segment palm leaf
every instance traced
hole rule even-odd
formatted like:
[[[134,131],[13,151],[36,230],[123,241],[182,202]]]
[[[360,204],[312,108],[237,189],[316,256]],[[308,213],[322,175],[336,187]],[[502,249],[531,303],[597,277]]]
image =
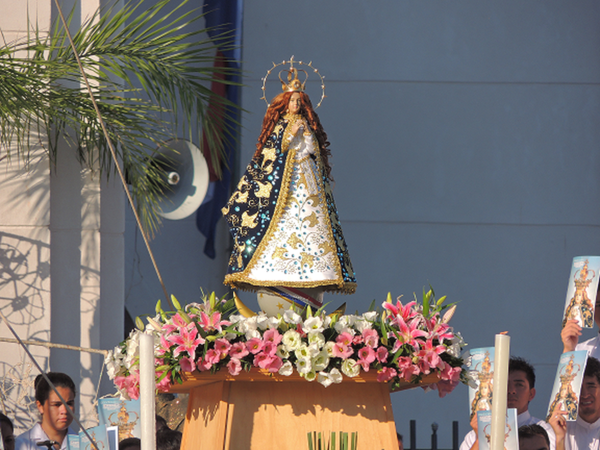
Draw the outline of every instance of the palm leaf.
[[[223,152],[225,140],[235,136],[236,123],[226,126],[220,115],[209,113],[209,105],[231,109],[238,108],[235,104],[213,94],[209,87],[215,77],[234,74],[233,68],[213,68],[216,45],[205,38],[207,30],[197,25],[204,18],[199,10],[183,11],[189,0],[184,0],[172,10],[169,0],[163,0],[147,8],[144,1],[131,2],[120,9],[99,10],[74,33],[73,40],[108,130],[108,138],[113,143],[131,185],[132,194],[145,229],[152,234],[160,224],[158,201],[167,186],[158,165],[152,163],[152,155],[158,144],[175,137],[178,129],[190,137],[194,129],[202,128],[206,136],[212,161],[218,161]],[[48,36],[36,29],[25,39],[0,46],[0,147],[16,149],[16,154],[28,160],[30,147],[44,142],[39,136],[46,136],[48,156],[54,163],[59,138],[63,137],[74,148],[83,167],[97,168],[108,177],[113,173],[115,165],[88,92],[81,87],[81,76],[74,53],[68,43],[65,30],[57,23]],[[217,36],[221,48],[230,36],[222,34]],[[214,167],[215,172],[220,173],[220,167]]]

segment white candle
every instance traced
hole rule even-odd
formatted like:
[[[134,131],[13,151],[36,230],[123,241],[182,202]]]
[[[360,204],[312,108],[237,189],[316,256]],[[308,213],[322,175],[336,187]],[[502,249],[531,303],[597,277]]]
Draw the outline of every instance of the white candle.
[[[156,436],[155,425],[156,421],[155,414],[155,378],[154,355],[154,340],[152,335],[140,333],[140,407],[141,431],[142,435],[141,442],[141,450],[155,450],[156,446]]]
[[[492,412],[491,435],[491,450],[504,450],[506,420],[507,400],[508,372],[510,349],[510,338],[508,335],[498,334],[495,338],[494,373],[493,378],[493,393]]]

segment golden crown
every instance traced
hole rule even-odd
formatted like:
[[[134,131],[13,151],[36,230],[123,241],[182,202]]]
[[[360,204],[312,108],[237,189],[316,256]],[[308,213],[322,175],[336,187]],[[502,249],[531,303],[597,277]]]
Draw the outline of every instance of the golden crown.
[[[308,74],[306,70],[296,68],[293,64],[303,65],[311,68],[319,77],[321,81],[322,96],[320,100],[316,106],[315,109],[319,107],[326,96],[325,93],[324,77],[320,74],[318,70],[312,66],[312,61],[308,63],[304,63],[301,61],[294,61],[294,55],[287,62],[285,60],[278,64],[273,63],[273,67],[268,70],[264,78],[262,78],[263,83],[261,88],[263,93],[262,99],[267,103],[267,107],[270,106],[266,98],[265,92],[266,88],[266,82],[268,77],[275,68],[284,65],[288,64],[290,65],[289,69],[284,69],[279,72],[279,79],[281,83],[283,92],[304,92]],[[298,77],[298,72],[304,72],[305,75],[303,83]],[[287,83],[282,77],[282,73],[287,73]]]

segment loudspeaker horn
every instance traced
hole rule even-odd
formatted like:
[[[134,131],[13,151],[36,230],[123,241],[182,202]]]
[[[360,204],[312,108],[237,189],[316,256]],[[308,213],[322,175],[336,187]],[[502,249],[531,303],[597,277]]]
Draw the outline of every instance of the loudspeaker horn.
[[[184,139],[175,139],[166,142],[158,147],[153,157],[153,163],[160,167],[169,186],[158,203],[161,210],[160,216],[170,220],[181,220],[193,214],[202,203],[207,193],[209,182],[209,171],[207,163],[199,148],[189,141]]]

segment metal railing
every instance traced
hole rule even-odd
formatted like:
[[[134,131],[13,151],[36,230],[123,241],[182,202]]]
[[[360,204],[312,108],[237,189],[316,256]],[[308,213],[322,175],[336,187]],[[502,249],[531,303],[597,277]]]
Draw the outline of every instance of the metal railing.
[[[439,427],[437,423],[435,422],[431,424],[432,433],[431,436],[431,448],[423,448],[417,449],[416,442],[416,420],[410,420],[410,447],[408,447],[408,450],[459,450],[459,421],[452,421],[452,449],[438,449],[438,440],[437,431]],[[407,448],[405,445],[405,449]]]

